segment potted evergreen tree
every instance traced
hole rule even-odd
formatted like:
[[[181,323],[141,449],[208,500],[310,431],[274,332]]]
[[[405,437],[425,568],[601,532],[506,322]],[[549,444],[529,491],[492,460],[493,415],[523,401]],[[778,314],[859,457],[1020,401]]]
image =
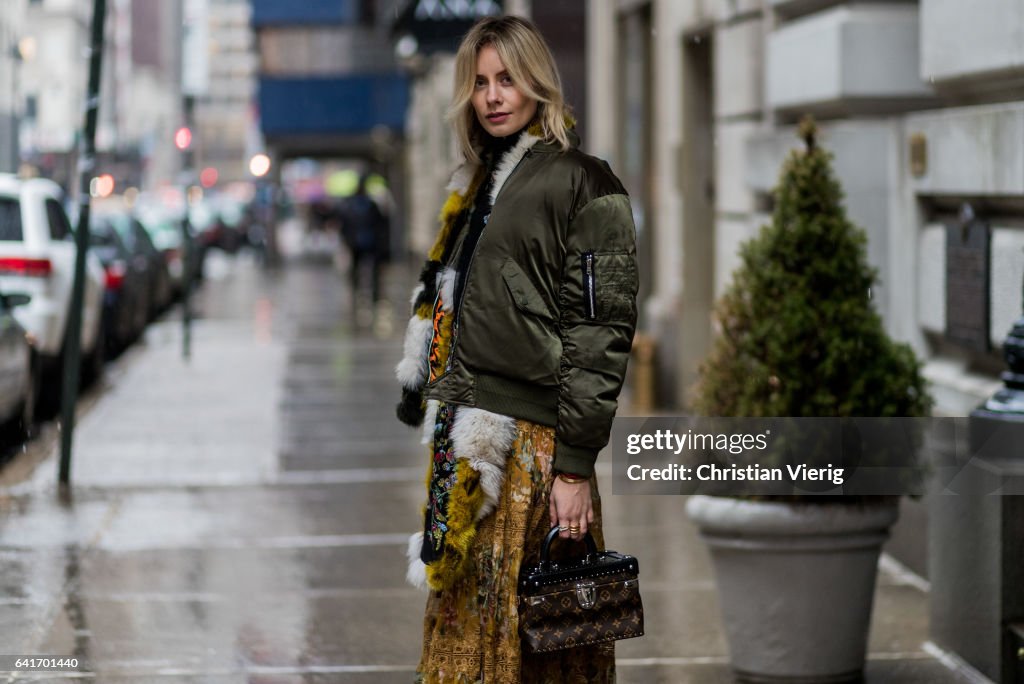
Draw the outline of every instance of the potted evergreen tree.
[[[817,144],[815,122],[806,118],[798,128],[806,148],[792,151],[781,171],[772,222],[741,247],[741,263],[714,312],[719,330],[696,387],[694,402],[699,413],[710,416],[861,417],[926,416],[931,405],[917,359],[909,347],[890,340],[871,302],[871,290],[878,277],[866,260],[866,235],[848,220],[842,202],[842,191],[831,170],[831,155]],[[732,665],[740,681],[848,682],[862,677],[880,546],[898,515],[898,497],[824,497],[802,498],[693,496],[686,508],[711,550]]]

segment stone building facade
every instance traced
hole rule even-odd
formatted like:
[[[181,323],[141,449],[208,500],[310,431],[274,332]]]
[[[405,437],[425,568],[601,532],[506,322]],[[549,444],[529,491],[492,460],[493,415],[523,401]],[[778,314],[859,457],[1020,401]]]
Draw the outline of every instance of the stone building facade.
[[[737,247],[770,218],[771,192],[787,151],[797,144],[794,124],[804,113],[814,114],[822,126],[824,143],[833,153],[850,217],[869,233],[869,257],[882,281],[873,296],[891,334],[911,344],[925,358],[939,413],[963,416],[998,387],[999,346],[1022,309],[1024,243],[1024,0],[847,2],[830,0],[616,0],[588,3],[590,148],[612,160],[635,200],[646,278],[644,327],[657,340],[662,404],[682,406],[712,336],[710,311],[737,264]],[[955,243],[971,231],[978,244]]]

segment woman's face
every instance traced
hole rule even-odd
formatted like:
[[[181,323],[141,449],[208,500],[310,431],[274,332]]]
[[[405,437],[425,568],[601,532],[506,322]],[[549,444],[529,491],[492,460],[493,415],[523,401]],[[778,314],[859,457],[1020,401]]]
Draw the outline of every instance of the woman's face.
[[[537,101],[522,93],[512,80],[493,45],[482,46],[478,54],[474,88],[471,100],[479,122],[486,132],[495,137],[504,137],[516,133],[532,120],[537,110]]]

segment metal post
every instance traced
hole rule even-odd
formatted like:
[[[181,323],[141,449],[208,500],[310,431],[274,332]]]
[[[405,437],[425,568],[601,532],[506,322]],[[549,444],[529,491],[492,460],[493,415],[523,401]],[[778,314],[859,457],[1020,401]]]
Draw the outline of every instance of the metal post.
[[[19,152],[17,119],[18,111],[17,103],[18,99],[17,78],[18,66],[21,58],[17,43],[12,34],[8,33],[6,54],[7,58],[10,92],[10,110],[6,132],[8,136],[10,171],[17,174],[19,167]]]
[[[265,265],[271,269],[279,268],[282,264],[277,226],[277,190],[280,186],[280,180],[278,159],[274,155],[270,172],[264,177],[260,187],[264,192],[265,203],[261,205],[265,219],[266,241]]]
[[[61,451],[59,469],[59,487],[65,491],[69,486],[75,406],[78,396],[81,359],[81,335],[86,257],[89,246],[90,182],[94,173],[96,152],[95,135],[97,126],[106,5],[105,0],[94,0],[90,50],[89,72],[84,123],[84,134],[81,140],[79,162],[79,216],[76,234],[76,255],[70,316],[66,333],[63,375]]]
[[[194,247],[191,237],[190,222],[186,199],[186,212],[182,222],[182,228],[183,238],[182,242],[183,278],[182,301],[183,345],[182,351],[184,361],[190,360],[191,352],[191,332],[192,322],[191,301],[192,279],[190,271]],[[188,187],[186,187],[186,198],[188,191]]]
[[[189,209],[190,205],[190,195],[194,173],[194,160],[192,140],[182,151],[183,159],[183,173],[185,177],[184,190],[184,215],[181,226],[182,234],[182,263],[183,273],[182,306],[183,342],[182,354],[184,360],[189,361],[191,353],[191,332],[192,322],[191,301],[192,279],[192,261],[195,257],[193,243],[191,235]],[[195,98],[186,94],[183,105],[185,126],[191,132],[193,128]]]

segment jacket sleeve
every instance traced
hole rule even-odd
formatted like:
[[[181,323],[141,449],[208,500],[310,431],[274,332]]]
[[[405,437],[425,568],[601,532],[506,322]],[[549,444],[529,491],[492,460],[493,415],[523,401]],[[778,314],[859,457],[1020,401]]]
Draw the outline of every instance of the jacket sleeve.
[[[591,475],[598,452],[607,444],[631,348],[637,317],[638,270],[636,260],[635,231],[628,197],[624,194],[609,194],[589,201],[574,217],[568,229],[560,293],[560,333],[563,351],[560,365],[558,412],[554,466],[556,470],[587,476]]]

